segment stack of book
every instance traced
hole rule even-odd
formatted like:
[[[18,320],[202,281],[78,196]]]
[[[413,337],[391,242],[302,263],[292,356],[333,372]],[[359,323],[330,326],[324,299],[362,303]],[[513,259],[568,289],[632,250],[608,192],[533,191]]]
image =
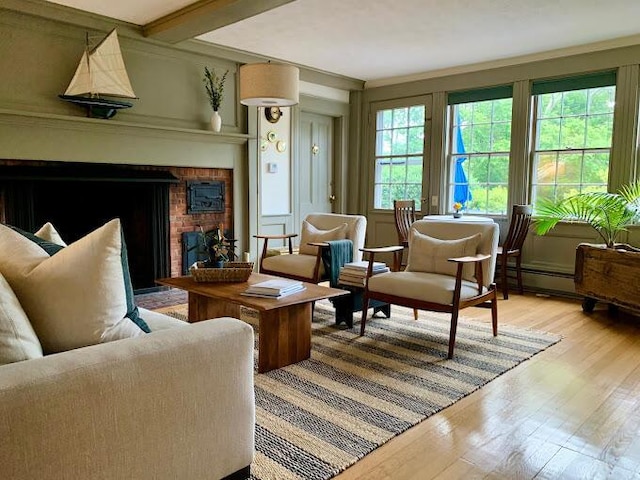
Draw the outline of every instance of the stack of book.
[[[241,295],[268,298],[281,298],[301,291],[305,289],[304,284],[300,281],[284,279],[273,279],[254,284],[248,287]]]
[[[368,261],[360,261],[358,262],[354,262],[346,263],[341,270],[338,280],[339,284],[347,285],[351,286],[364,287],[369,263]],[[388,272],[391,271],[384,262],[374,262],[373,264],[372,275]]]

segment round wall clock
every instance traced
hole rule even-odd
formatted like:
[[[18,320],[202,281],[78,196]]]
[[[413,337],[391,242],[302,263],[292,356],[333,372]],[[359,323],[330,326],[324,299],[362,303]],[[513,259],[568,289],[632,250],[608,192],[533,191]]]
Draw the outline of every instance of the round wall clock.
[[[265,107],[265,116],[267,120],[271,123],[277,123],[282,115],[282,110],[278,107]]]

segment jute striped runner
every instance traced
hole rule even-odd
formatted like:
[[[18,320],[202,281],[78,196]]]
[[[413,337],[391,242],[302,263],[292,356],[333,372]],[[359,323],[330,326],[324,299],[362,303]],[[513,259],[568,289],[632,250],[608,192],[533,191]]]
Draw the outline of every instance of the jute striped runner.
[[[329,479],[395,436],[473,392],[508,370],[559,341],[560,336],[499,325],[499,337],[492,337],[490,324],[479,323],[463,318],[459,321],[454,359],[446,360],[449,330],[449,315],[420,311],[420,320],[414,322],[411,310],[392,306],[392,319],[376,318],[368,322],[365,337],[358,337],[359,324],[351,330],[334,325],[334,310],[328,302],[317,302],[314,315],[311,359],[255,377],[256,411],[256,457],[252,467],[252,479]],[[251,323],[251,313],[244,318]]]

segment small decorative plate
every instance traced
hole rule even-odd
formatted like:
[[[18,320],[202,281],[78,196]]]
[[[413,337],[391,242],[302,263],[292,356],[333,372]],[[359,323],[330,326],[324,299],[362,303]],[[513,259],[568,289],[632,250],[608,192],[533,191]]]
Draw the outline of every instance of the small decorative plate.
[[[286,141],[280,140],[276,142],[276,150],[281,153],[285,151],[287,147]]]
[[[272,143],[276,141],[277,137],[277,135],[275,131],[269,131],[267,134],[267,140]]]

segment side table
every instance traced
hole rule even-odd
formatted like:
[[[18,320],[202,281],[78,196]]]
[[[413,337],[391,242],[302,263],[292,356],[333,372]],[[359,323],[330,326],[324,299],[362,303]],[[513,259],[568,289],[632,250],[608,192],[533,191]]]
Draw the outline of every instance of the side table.
[[[338,325],[343,322],[351,329],[353,326],[353,313],[362,310],[364,288],[356,286],[342,284],[338,284],[337,288],[343,289],[350,293],[339,297],[329,298],[335,308],[335,324]],[[374,308],[374,315],[379,312],[382,312],[386,318],[390,318],[390,304],[376,300],[369,300],[369,308]]]

